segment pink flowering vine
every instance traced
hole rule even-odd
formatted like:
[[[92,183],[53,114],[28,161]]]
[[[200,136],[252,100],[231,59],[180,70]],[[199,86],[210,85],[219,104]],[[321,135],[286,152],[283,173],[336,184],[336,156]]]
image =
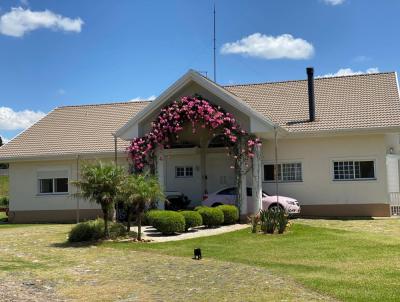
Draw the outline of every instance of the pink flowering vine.
[[[225,111],[219,107],[198,96],[191,97],[186,96],[178,100],[163,108],[157,118],[151,124],[151,131],[144,136],[136,138],[132,141],[128,149],[135,171],[141,172],[149,161],[149,158],[153,158],[156,147],[166,148],[170,148],[170,138],[177,138],[178,133],[183,130],[183,124],[189,122],[192,126],[193,133],[196,133],[196,124],[203,128],[207,128],[212,131],[221,131],[227,143],[233,144],[237,143],[239,138],[245,138],[247,146],[247,148],[240,150],[250,158],[254,156],[253,150],[255,145],[261,145],[261,141],[257,138],[249,134],[241,128],[232,114]]]

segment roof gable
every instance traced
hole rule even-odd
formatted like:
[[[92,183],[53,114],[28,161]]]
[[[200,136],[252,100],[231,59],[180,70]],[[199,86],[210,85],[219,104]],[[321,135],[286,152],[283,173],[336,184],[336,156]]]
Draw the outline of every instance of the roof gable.
[[[148,106],[136,115],[131,118],[127,123],[116,132],[116,136],[128,140],[140,136],[139,127],[140,122],[155,112],[159,112],[162,107],[169,101],[171,97],[187,86],[191,83],[195,83],[226,102],[246,115],[250,118],[250,132],[262,132],[271,131],[275,125],[270,119],[256,111],[250,106],[228,90],[227,90],[192,70],[190,70],[167,89]]]

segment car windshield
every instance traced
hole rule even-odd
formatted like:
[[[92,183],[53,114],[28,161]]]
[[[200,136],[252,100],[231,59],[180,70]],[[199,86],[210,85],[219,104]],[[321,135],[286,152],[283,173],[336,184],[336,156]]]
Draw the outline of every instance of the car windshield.
[[[266,196],[270,196],[270,194],[269,194],[265,191],[263,189],[262,194]]]

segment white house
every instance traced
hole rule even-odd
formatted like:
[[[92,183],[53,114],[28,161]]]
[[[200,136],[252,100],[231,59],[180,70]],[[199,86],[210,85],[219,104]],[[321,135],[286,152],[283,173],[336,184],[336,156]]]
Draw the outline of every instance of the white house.
[[[4,146],[0,148],[0,162],[9,163],[10,190],[10,222],[67,221],[90,218],[101,214],[97,206],[73,196],[74,188],[69,182],[79,178],[79,169],[83,162],[96,159],[107,160],[117,160],[118,164],[129,166],[126,148],[132,139],[148,133],[151,123],[165,106],[180,97],[198,94],[234,115],[243,129],[262,139],[262,146],[252,161],[252,169],[241,181],[253,189],[254,202],[242,206],[242,215],[258,211],[261,188],[274,195],[278,188],[279,194],[296,198],[300,202],[303,215],[318,216],[388,216],[400,210],[399,175],[400,136],[400,102],[397,76],[394,72],[314,79],[312,69],[308,69],[308,79],[283,82],[221,86],[193,71],[188,72],[174,83],[154,101],[59,107]],[[193,205],[200,204],[203,194],[234,184],[234,172],[231,168],[232,160],[226,153],[226,149],[220,146],[200,131],[194,134],[186,128],[180,135],[183,144],[176,148],[157,150],[157,172],[160,182],[167,191],[181,191],[191,199]],[[274,175],[274,163],[278,164],[278,175]]]

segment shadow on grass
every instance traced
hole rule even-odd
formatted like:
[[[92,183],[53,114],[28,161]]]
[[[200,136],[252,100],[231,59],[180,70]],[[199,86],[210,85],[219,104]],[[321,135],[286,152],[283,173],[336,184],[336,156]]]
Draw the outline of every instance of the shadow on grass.
[[[77,242],[68,242],[68,241],[57,243],[53,243],[49,245],[50,247],[61,248],[82,248],[96,246],[100,245],[103,241],[101,240],[97,241],[93,241]]]

